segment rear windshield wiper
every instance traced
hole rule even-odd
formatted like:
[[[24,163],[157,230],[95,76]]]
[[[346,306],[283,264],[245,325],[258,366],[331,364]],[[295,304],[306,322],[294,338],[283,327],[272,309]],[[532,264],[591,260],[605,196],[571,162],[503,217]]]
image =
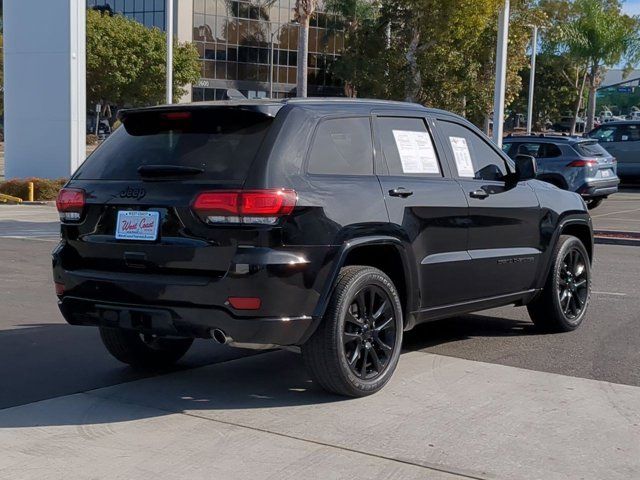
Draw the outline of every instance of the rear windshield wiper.
[[[196,167],[183,166],[179,165],[143,165],[138,168],[137,171],[142,177],[153,177],[176,176],[181,176],[198,175],[204,173],[204,169]]]

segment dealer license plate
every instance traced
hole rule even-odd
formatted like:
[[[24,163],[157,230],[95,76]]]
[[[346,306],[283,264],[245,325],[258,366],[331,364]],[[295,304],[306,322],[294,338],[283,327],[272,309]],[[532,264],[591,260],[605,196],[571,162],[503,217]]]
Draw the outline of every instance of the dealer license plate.
[[[158,234],[159,216],[159,212],[149,211],[119,211],[117,216],[116,239],[124,240],[156,241]]]

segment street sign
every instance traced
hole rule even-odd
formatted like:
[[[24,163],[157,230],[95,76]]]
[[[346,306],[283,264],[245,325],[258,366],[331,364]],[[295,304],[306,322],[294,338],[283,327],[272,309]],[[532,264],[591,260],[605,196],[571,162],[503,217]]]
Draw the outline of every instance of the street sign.
[[[629,86],[622,86],[624,87],[619,87],[617,88],[617,92],[620,93],[633,94],[634,92],[635,87]]]

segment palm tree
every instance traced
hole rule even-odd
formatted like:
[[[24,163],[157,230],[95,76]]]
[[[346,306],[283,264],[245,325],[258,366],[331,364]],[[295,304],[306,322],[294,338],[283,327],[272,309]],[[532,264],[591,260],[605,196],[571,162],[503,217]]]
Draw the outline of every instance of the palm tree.
[[[294,9],[299,26],[298,48],[297,57],[297,97],[307,97],[308,57],[308,46],[310,19],[317,9],[318,0],[296,0]]]
[[[576,13],[572,21],[562,26],[561,31],[562,43],[567,52],[579,64],[586,65],[586,78],[589,95],[587,110],[587,130],[591,130],[594,125],[596,106],[596,93],[602,82],[606,68],[624,62],[629,68],[640,60],[640,19],[636,17],[630,17],[621,13],[620,5],[616,2],[604,2],[600,0],[577,0],[574,5]]]

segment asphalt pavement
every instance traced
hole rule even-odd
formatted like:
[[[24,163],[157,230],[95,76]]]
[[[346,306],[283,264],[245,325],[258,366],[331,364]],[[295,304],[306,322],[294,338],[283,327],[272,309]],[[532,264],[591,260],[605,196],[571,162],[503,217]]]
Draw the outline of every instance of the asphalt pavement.
[[[236,350],[200,339],[177,368],[161,371],[134,372],[107,355],[94,328],[66,326],[57,309],[50,271],[50,254],[59,234],[53,207],[0,207],[0,367],[0,478],[152,478],[156,479],[195,478],[385,478],[621,479],[640,478],[640,297],[640,247],[597,245],[591,307],[585,324],[575,332],[558,335],[541,334],[534,329],[523,308],[505,307],[423,325],[406,335],[400,365],[391,383],[379,394],[362,400],[347,400],[325,394],[312,384],[295,354],[284,352],[261,353]],[[591,212],[617,219],[623,210],[640,211],[640,202],[619,201]]]

